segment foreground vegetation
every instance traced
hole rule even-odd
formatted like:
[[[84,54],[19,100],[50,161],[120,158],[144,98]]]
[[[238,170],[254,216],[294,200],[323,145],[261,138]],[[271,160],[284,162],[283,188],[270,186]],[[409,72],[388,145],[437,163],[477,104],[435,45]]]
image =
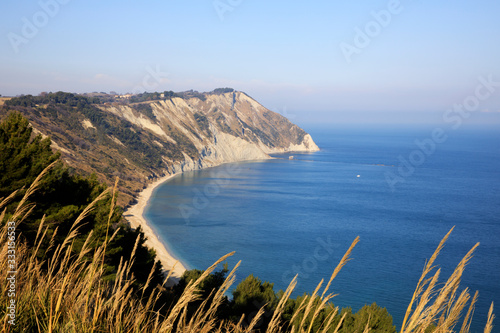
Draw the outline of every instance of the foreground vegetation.
[[[103,102],[100,97],[88,97],[76,94],[59,92],[33,96],[29,95],[10,99],[0,106],[0,120],[6,118],[9,113],[16,112],[21,113],[36,128],[44,133],[50,133],[53,142],[56,142],[66,161],[81,174],[95,173],[99,180],[111,185],[116,177],[121,178],[119,202],[123,205],[130,203],[136,194],[144,188],[144,180],[147,176],[152,179],[163,175],[168,166],[164,159],[175,161],[184,159],[183,151],[195,160],[199,157],[196,148],[186,135],[171,126],[168,134],[175,142],[163,140],[151,132],[125,119],[105,110],[111,108],[127,106],[137,117],[144,116],[154,120],[151,103],[128,103],[124,104]]]
[[[353,314],[350,308],[340,309],[332,304],[331,283],[349,260],[352,251],[359,239],[355,239],[327,282],[321,281],[313,292],[294,299],[290,298],[297,281],[295,277],[285,291],[274,292],[272,283],[264,282],[250,275],[233,289],[231,300],[227,296],[232,289],[239,263],[230,271],[223,263],[232,253],[221,258],[205,271],[187,271],[178,285],[167,289],[163,284],[162,267],[155,260],[154,252],[144,248],[144,236],[140,230],[132,230],[121,220],[121,210],[116,206],[117,188],[107,189],[92,178],[83,178],[70,172],[50,149],[50,141],[33,135],[27,121],[18,114],[12,114],[0,127],[0,225],[0,282],[3,291],[0,295],[0,315],[2,331],[9,332],[271,332],[395,332],[391,317],[386,310],[374,304],[364,307]],[[425,266],[403,321],[400,332],[469,332],[477,292],[473,297],[468,290],[459,287],[463,272],[477,245],[470,250],[445,282],[439,284],[440,272],[433,264],[450,234],[450,229]],[[491,332],[494,315],[492,305],[484,331]]]

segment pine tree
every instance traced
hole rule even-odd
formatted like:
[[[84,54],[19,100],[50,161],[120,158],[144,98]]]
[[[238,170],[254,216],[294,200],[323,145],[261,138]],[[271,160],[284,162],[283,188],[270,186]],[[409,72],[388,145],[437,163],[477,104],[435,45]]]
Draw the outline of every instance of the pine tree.
[[[73,173],[61,160],[42,178],[36,192],[28,199],[36,206],[17,228],[18,233],[29,245],[33,245],[41,220],[45,216],[45,227],[47,228],[46,243],[38,250],[39,256],[50,255],[47,250],[54,251],[54,247],[49,247],[49,241],[55,233],[56,245],[64,240],[74,222],[84,209],[105,190],[106,186],[100,183],[95,175],[86,177]],[[0,198],[5,197],[18,190],[17,195],[7,208],[6,217],[10,216],[26,191],[43,169],[60,158],[60,154],[52,151],[50,138],[44,138],[40,135],[34,135],[29,121],[18,112],[12,112],[0,124]],[[122,219],[122,209],[115,206],[112,218],[108,221],[112,198],[107,199],[99,201],[91,212],[80,222],[79,235],[74,239],[73,250],[78,253],[89,232],[93,234],[92,246],[97,247],[104,242],[106,235],[110,236],[116,228],[120,228],[114,240],[107,246],[105,263],[107,278],[113,280],[117,268],[122,258],[129,259],[138,236],[139,241],[135,254],[133,269],[138,285],[145,283],[156,260],[155,252],[145,247],[145,236],[141,230],[132,230]],[[161,265],[157,265],[150,285],[153,287],[163,282],[162,269]]]
[[[33,136],[33,130],[27,119],[22,116],[19,112],[13,112],[8,115],[6,120],[0,123],[0,197],[4,197],[18,189],[29,186],[43,169],[59,158],[60,153],[54,153],[50,147],[51,142],[49,138],[43,139],[41,135]]]

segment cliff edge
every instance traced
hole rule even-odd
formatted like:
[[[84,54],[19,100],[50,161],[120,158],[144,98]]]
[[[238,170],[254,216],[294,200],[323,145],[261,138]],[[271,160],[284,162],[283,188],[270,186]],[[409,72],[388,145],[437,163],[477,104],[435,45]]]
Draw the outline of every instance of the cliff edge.
[[[315,151],[319,150],[310,135],[281,115],[267,109],[245,93],[228,89],[221,89],[208,93],[169,93],[140,94],[147,95],[148,101],[133,97],[80,95],[61,92],[39,96],[25,96],[11,99],[0,107],[2,117],[10,111],[17,110],[29,119],[36,132],[51,137],[54,149],[59,150],[64,160],[72,167],[88,173],[96,173],[100,179],[110,183],[117,175],[122,181],[121,191],[126,195],[120,202],[127,205],[149,183],[155,179],[180,172],[215,166],[223,163],[270,158],[268,154],[296,151]]]

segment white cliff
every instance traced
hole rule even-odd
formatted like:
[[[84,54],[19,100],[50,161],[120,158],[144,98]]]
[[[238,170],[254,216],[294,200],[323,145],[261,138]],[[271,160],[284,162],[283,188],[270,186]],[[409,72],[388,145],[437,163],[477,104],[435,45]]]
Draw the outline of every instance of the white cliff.
[[[311,136],[282,116],[267,109],[243,92],[231,92],[222,94],[205,94],[205,99],[195,98],[185,99],[178,97],[165,100],[125,105],[109,105],[101,106],[102,110],[122,118],[155,136],[154,144],[164,147],[186,147],[178,157],[174,158],[167,156],[162,156],[165,166],[165,172],[169,174],[215,166],[223,163],[250,160],[269,159],[269,154],[289,152],[310,152],[319,150]],[[149,106],[154,117],[148,117],[139,110]],[[142,104],[140,109],[136,104]]]

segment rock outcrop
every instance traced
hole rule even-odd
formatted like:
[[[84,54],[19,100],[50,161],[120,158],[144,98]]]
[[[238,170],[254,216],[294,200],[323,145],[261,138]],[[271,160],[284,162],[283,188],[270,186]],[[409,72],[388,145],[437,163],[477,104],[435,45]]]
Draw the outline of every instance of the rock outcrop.
[[[59,150],[63,158],[70,166],[88,173],[96,173],[100,179],[112,184],[114,177],[121,177],[123,185],[121,190],[126,196],[124,204],[131,200],[148,182],[165,175],[219,165],[228,162],[264,159],[270,158],[269,154],[296,151],[317,151],[317,147],[310,135],[284,117],[267,109],[246,94],[229,89],[230,91],[206,93],[176,94],[170,97],[138,102],[116,98],[104,100],[91,97],[60,92],[37,97],[29,96],[14,98],[0,108],[3,115],[14,109],[24,114],[38,132],[51,137],[54,149]]]
[[[180,140],[189,141],[196,149],[196,154],[183,151],[183,159],[173,160],[165,157],[166,173],[173,173],[210,167],[229,162],[264,159],[269,158],[269,154],[296,151],[315,151],[319,150],[310,135],[284,117],[267,109],[243,92],[230,92],[223,94],[207,94],[205,100],[198,98],[185,99],[178,97],[155,102],[144,102],[140,104],[150,107],[154,117],[148,117],[139,111],[136,105],[110,106],[100,106],[102,110],[123,118],[139,127],[156,135],[158,144],[161,145],[165,142],[177,144],[176,140],[172,137],[171,133],[181,133]]]

